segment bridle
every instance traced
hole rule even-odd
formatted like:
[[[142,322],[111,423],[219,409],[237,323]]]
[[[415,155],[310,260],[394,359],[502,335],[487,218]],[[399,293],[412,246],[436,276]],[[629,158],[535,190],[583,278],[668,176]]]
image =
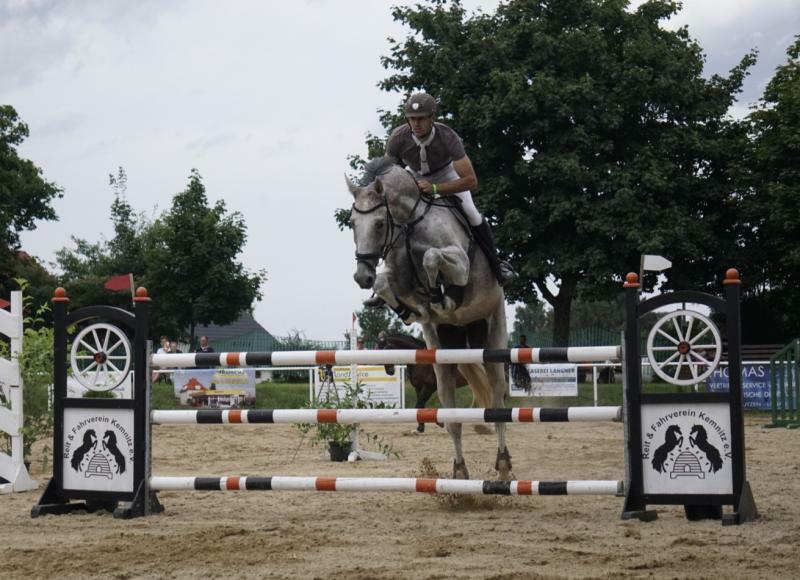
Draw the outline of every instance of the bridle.
[[[414,227],[425,218],[432,204],[425,199],[426,208],[421,215],[405,223],[398,222],[392,215],[386,199],[365,210],[359,209],[354,202],[351,210],[359,214],[364,215],[373,213],[381,208],[385,208],[387,226],[385,236],[379,252],[369,253],[363,253],[355,252],[356,263],[364,263],[373,268],[377,267],[379,259],[385,259],[394,247],[401,236],[405,233],[406,243],[410,252],[410,235]],[[423,199],[423,195],[421,191],[409,215],[413,216]]]

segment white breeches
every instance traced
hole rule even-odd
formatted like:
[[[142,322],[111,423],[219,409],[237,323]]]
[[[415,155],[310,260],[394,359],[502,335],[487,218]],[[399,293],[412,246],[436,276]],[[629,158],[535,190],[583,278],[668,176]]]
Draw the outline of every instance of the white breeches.
[[[482,223],[483,217],[477,209],[472,198],[471,193],[469,190],[447,195],[453,195],[457,197],[461,200],[461,207],[463,212],[467,218],[470,226],[477,226]],[[414,177],[418,180],[426,180],[435,184],[454,181],[460,178],[452,163],[438,171],[428,175],[422,175],[408,168]]]

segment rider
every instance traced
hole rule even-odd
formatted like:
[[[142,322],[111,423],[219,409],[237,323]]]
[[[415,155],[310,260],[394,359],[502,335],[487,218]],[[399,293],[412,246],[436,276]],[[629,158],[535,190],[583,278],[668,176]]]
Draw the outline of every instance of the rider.
[[[471,191],[477,189],[478,181],[472,164],[466,153],[461,139],[455,131],[446,125],[435,121],[436,103],[433,97],[425,93],[417,93],[408,98],[404,109],[407,122],[393,130],[386,144],[386,156],[398,164],[405,166],[415,178],[421,191],[429,195],[456,196],[461,200],[461,209],[469,224],[476,240],[488,259],[491,269],[501,286],[513,279],[516,275],[508,264],[499,260],[490,227],[473,203]]]

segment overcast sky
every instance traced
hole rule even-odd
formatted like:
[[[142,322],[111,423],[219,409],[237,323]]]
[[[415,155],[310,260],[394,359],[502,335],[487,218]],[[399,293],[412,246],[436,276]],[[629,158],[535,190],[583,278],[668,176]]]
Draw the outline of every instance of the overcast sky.
[[[255,318],[274,334],[283,335],[296,328],[317,339],[339,339],[349,324],[350,314],[369,294],[352,281],[354,249],[350,232],[339,232],[332,218],[334,209],[351,203],[343,178],[348,153],[363,152],[365,133],[382,131],[375,110],[396,107],[400,97],[380,92],[375,83],[387,76],[378,59],[388,53],[387,37],[402,38],[405,31],[391,20],[391,2],[373,0],[261,1],[178,1],[0,0],[0,103],[13,105],[32,133],[19,152],[42,168],[46,178],[64,187],[65,197],[54,204],[60,219],[22,236],[24,250],[49,262],[72,234],[93,241],[110,234],[108,174],[123,166],[129,177],[128,197],[135,208],[150,215],[167,207],[173,194],[184,189],[191,168],[200,170],[211,201],[224,198],[229,209],[244,214],[250,238],[241,259],[250,269],[267,268],[269,280],[263,286],[264,299],[255,306]],[[761,54],[734,114],[746,113],[748,105],[757,100],[795,34],[800,33],[800,0],[686,0],[683,12],[668,27],[686,25],[707,52],[707,74],[728,72],[752,46]],[[465,1],[465,6],[491,12],[498,2]]]

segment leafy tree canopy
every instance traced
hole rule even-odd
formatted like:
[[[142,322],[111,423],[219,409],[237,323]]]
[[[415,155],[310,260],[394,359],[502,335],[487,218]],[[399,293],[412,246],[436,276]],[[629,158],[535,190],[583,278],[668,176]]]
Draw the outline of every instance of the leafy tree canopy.
[[[254,301],[261,298],[260,286],[266,278],[266,271],[249,272],[236,258],[242,251],[246,238],[246,225],[243,217],[239,212],[228,213],[224,201],[220,200],[209,207],[205,187],[198,172],[192,169],[187,189],[174,196],[171,208],[155,223],[151,232],[148,281],[154,297],[158,299],[157,315],[173,321],[177,328],[188,328],[193,341],[195,324],[227,324],[235,321],[243,310],[249,309]]]
[[[200,174],[195,169],[190,174],[187,188],[173,197],[171,207],[153,221],[135,213],[126,198],[127,178],[123,169],[109,179],[114,192],[111,214],[115,234],[111,240],[92,243],[74,238],[75,247],[62,249],[57,255],[64,279],[75,305],[103,303],[116,303],[121,306],[130,305],[130,294],[109,292],[102,287],[107,278],[133,272],[136,285],[146,285],[153,300],[152,333],[194,339],[194,329],[197,324],[227,324],[236,320],[242,311],[250,309],[254,301],[261,298],[260,286],[265,279],[265,271],[249,272],[237,259],[246,240],[246,225],[241,214],[228,212],[222,200],[210,207]]]
[[[787,50],[787,62],[777,68],[758,105],[748,118],[752,143],[751,155],[744,162],[748,186],[744,205],[746,258],[747,262],[745,281],[748,294],[745,303],[743,322],[756,337],[753,341],[770,342],[791,338],[800,334],[800,229],[797,212],[800,204],[800,35]]]
[[[468,14],[458,1],[432,0],[426,3],[394,9],[394,18],[410,28],[409,36],[393,43],[382,64],[393,71],[379,86],[405,95],[424,89],[438,98],[441,118],[462,136],[481,183],[475,199],[494,226],[498,242],[521,275],[518,284],[508,290],[509,298],[530,301],[539,293],[554,307],[556,344],[566,344],[572,298],[580,294],[588,299],[606,299],[619,291],[620,274],[637,269],[640,253],[664,254],[677,265],[670,273],[670,282],[680,286],[716,283],[717,263],[739,234],[735,226],[736,192],[731,184],[730,167],[746,136],[741,127],[726,116],[755,54],[747,53],[728,76],[702,77],[704,54],[685,28],[670,32],[660,25],[679,10],[679,2],[651,0],[630,11],[627,0],[508,0],[493,13]],[[381,118],[387,129],[403,120],[399,116],[386,111]],[[544,282],[553,278],[559,291],[551,292]]]
[[[15,251],[20,247],[20,232],[35,229],[37,220],[56,220],[57,216],[51,205],[54,199],[62,197],[62,189],[42,177],[42,170],[31,161],[20,157],[16,149],[29,135],[29,127],[19,118],[15,109],[9,105],[0,105],[0,284],[8,289],[12,288],[11,279],[19,274]]]
[[[34,229],[36,220],[56,220],[57,216],[50,204],[54,199],[62,196],[60,188],[42,177],[42,170],[29,160],[18,157],[17,148],[29,135],[28,126],[20,120],[14,108],[9,105],[1,105],[0,110],[0,241],[8,248],[13,249],[19,247],[19,232]]]
[[[389,334],[409,334],[405,329],[401,320],[392,312],[386,308],[365,308],[357,313],[359,326],[361,330],[360,336],[366,344],[371,345],[377,341],[378,335],[382,330]],[[345,338],[349,341],[349,333],[345,333]]]

